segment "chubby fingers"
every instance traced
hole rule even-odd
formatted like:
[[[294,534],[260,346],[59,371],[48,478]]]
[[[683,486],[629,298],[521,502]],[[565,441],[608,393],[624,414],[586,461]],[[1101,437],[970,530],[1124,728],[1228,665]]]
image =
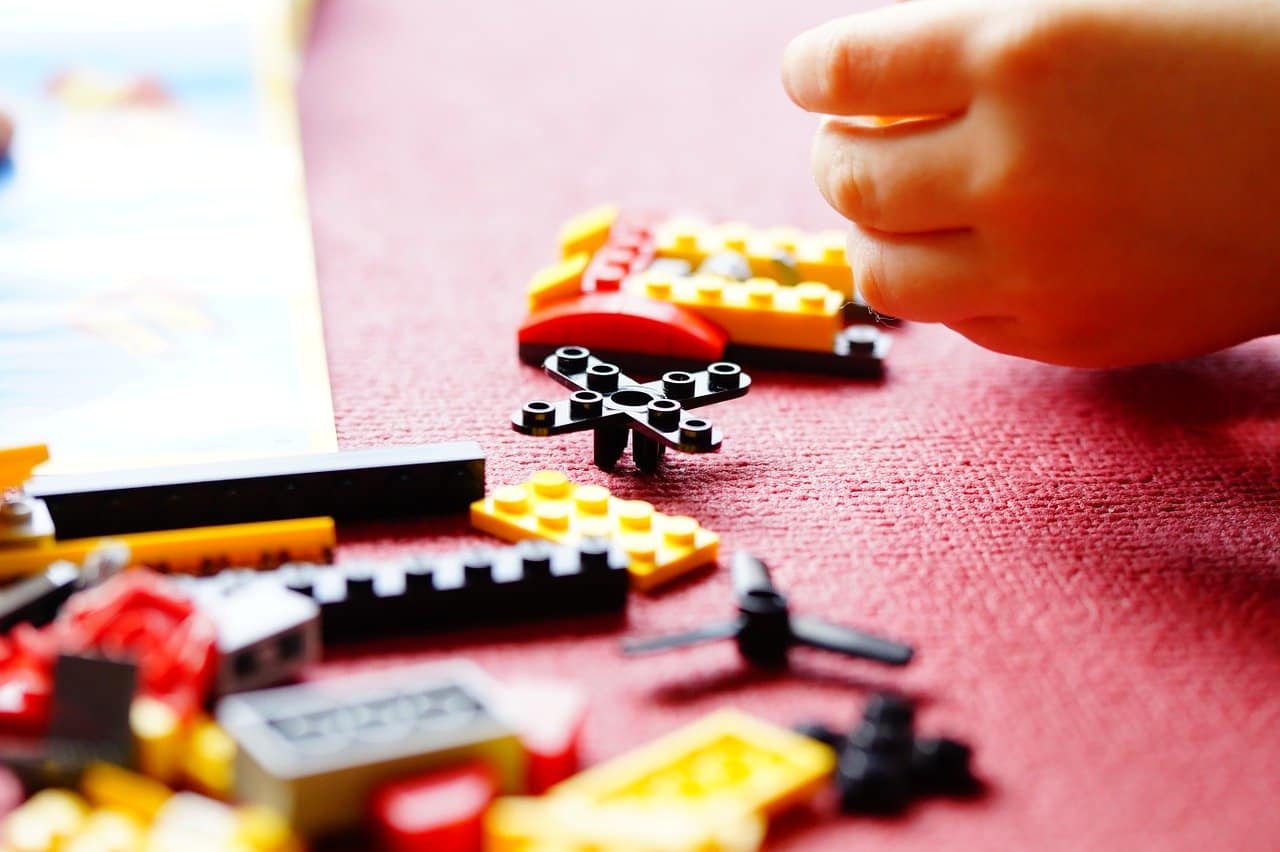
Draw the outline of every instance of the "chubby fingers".
[[[954,323],[977,317],[1000,316],[1010,313],[992,283],[984,248],[977,235],[970,231],[937,232],[928,234],[896,235],[855,227],[849,238],[848,253],[857,292],[868,305],[883,314],[913,321]]]
[[[806,111],[841,116],[870,116],[948,115],[964,112],[973,96],[975,85],[966,55],[968,39],[981,10],[969,3],[932,2],[926,1],[894,5],[832,21],[797,36],[786,49],[782,71],[783,83],[791,98]]]
[[[904,233],[962,229],[973,225],[971,186],[973,147],[968,140],[969,124],[960,118],[894,125],[890,127],[870,127],[841,119],[825,119],[815,138],[812,154],[812,166],[816,183],[829,204],[844,217],[860,225],[882,231]]]

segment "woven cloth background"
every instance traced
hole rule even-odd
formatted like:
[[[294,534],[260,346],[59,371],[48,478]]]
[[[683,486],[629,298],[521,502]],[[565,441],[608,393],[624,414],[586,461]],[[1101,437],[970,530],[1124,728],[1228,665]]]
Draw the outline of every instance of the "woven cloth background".
[[[588,623],[498,629],[345,652],[321,671],[464,653],[497,673],[566,676],[589,686],[594,703],[584,747],[594,761],[623,751],[726,703],[786,724],[807,716],[849,721],[869,688],[893,685],[922,699],[921,727],[970,739],[992,793],[978,804],[930,803],[893,822],[831,817],[823,804],[777,828],[776,849],[965,848],[1274,848],[1280,827],[1280,530],[1280,338],[1193,361],[1110,373],[1058,369],[985,353],[941,328],[901,329],[884,386],[786,374],[759,374],[749,397],[708,411],[728,435],[721,455],[676,458],[661,478],[642,480],[627,466],[611,476],[589,467],[589,437],[537,440],[509,432],[508,413],[527,398],[561,394],[558,385],[516,362],[514,337],[530,272],[554,258],[557,226],[572,214],[604,201],[811,229],[839,224],[811,186],[806,151],[814,121],[789,105],[777,81],[778,57],[791,34],[864,3],[588,2],[469,3],[464,0],[330,0],[321,4],[302,79],[302,124],[338,432],[344,448],[472,437],[487,449],[490,488],[548,467],[694,517],[722,534],[725,551],[747,546],[767,560],[797,607],[915,642],[919,660],[903,671],[803,652],[791,677],[765,678],[744,673],[728,644],[640,661],[619,661],[616,631]],[[731,603],[726,569],[631,607],[630,628],[646,632],[680,628],[727,614]],[[440,551],[479,541],[462,518],[346,530],[343,559],[409,546]]]

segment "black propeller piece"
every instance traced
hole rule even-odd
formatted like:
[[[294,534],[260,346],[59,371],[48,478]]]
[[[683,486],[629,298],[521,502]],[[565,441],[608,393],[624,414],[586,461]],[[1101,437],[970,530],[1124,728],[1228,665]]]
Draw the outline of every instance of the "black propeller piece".
[[[659,652],[716,640],[734,638],[742,656],[752,664],[774,668],[786,666],[788,649],[795,645],[803,645],[898,666],[907,664],[914,654],[911,647],[807,616],[792,616],[787,600],[773,585],[766,565],[747,551],[740,550],[734,554],[731,568],[733,589],[737,600],[738,616],[730,621],[711,624],[682,633],[658,637],[623,640],[623,652],[629,655]]]

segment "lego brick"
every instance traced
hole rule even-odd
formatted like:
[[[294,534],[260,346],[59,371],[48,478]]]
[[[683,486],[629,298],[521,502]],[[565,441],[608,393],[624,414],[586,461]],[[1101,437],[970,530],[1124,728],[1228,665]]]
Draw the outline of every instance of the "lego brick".
[[[229,798],[232,791],[236,746],[230,736],[212,719],[202,716],[193,720],[188,727],[180,766],[182,778],[188,786],[205,795],[222,799]]]
[[[50,458],[46,445],[30,445],[0,449],[0,549],[11,547],[33,547],[47,545],[54,538],[54,528],[46,504],[26,492],[25,484],[36,467]]]
[[[696,267],[709,257],[724,252],[736,252],[746,257],[753,275],[777,279],[786,284],[791,276],[800,281],[816,281],[826,284],[848,298],[853,296],[852,273],[845,250],[846,236],[840,230],[805,233],[793,228],[758,229],[746,224],[733,222],[713,226],[695,219],[671,218],[656,227],[656,252],[658,257],[681,259]]]
[[[0,827],[0,848],[17,852],[51,852],[64,848],[66,842],[76,834],[84,824],[90,812],[89,804],[75,792],[59,789],[40,790],[8,816]]]
[[[702,274],[675,278],[664,273],[647,272],[629,277],[623,288],[643,297],[675,304],[699,314],[724,329],[732,343],[769,347],[830,352],[833,341],[845,326],[843,311],[844,295],[821,283],[809,281],[785,288],[772,279],[756,277],[746,281],[733,281],[714,275]]]
[[[654,804],[623,803],[589,804],[563,797],[500,797],[491,806],[485,818],[485,852],[601,852],[608,849],[618,852],[756,852],[763,844],[766,826],[763,818],[756,814],[713,808],[668,800]]]
[[[99,762],[89,765],[79,783],[86,799],[96,807],[109,807],[128,812],[145,822],[151,822],[174,794],[164,783],[109,763]]]
[[[38,478],[29,486],[32,494],[46,501],[60,536],[70,538],[112,535],[135,532],[325,516],[338,521],[407,517],[460,511],[484,493],[484,458],[479,446],[471,441],[221,463]]]
[[[579,252],[537,272],[527,287],[529,310],[536,311],[553,303],[577,296],[582,292],[582,283],[583,275],[591,259],[591,255]]]
[[[567,222],[561,229],[558,240],[563,258],[577,254],[593,252],[605,244],[608,239],[610,231],[619,216],[618,207],[611,205],[604,205],[585,212]]]
[[[0,492],[20,488],[31,476],[36,467],[50,459],[47,445],[36,444],[0,449]]]
[[[585,692],[569,683],[526,679],[505,682],[502,697],[506,717],[514,725],[527,757],[526,792],[539,794],[576,773],[579,767],[579,742],[586,719],[588,704]]]
[[[325,644],[401,635],[419,635],[472,626],[592,614],[620,614],[625,608],[629,584],[626,555],[606,542],[584,541],[559,547],[531,541],[512,548],[472,550],[428,558],[410,557],[395,562],[342,564],[332,568],[309,565],[291,565],[272,572],[228,572],[217,577],[185,579],[183,587],[196,588],[197,597],[207,593],[200,588],[268,582],[308,596],[320,605],[322,638]]]
[[[593,804],[616,803],[654,804],[668,801],[705,804],[746,813],[775,814],[810,797],[834,770],[836,761],[830,750],[815,741],[727,707],[629,753],[589,769],[552,788],[548,795],[571,797]]]
[[[6,632],[21,622],[38,627],[51,622],[61,607],[76,589],[80,573],[79,567],[71,562],[55,562],[42,572],[17,582],[0,592],[0,633]],[[0,559],[4,558],[4,552],[0,550]]]
[[[132,736],[129,715],[138,679],[138,668],[134,663],[72,654],[60,654],[55,662],[53,674],[53,701],[50,718],[49,735],[51,739],[76,741],[101,747],[104,754],[114,754],[129,759],[132,755]]]
[[[562,472],[539,471],[525,484],[499,487],[490,496],[471,504],[471,525],[510,542],[536,538],[569,543],[585,538],[605,538],[615,543],[629,558],[632,586],[645,591],[651,590],[689,572],[716,562],[719,536],[700,526],[695,519],[685,516],[668,516],[658,512],[647,502],[618,499],[602,486],[574,484]]]
[[[102,585],[73,595],[50,629],[62,647],[77,650],[94,650],[114,656],[133,656],[139,661],[141,692],[169,703],[181,715],[188,715],[205,702],[216,666],[216,633],[213,623],[167,578],[140,569],[116,576]]]
[[[654,238],[651,229],[642,224],[633,222],[617,222],[611,232],[608,242],[594,253],[582,277],[582,291],[587,292],[609,292],[619,290],[626,276],[646,270],[654,260]]]
[[[222,700],[217,719],[237,743],[236,797],[274,810],[305,834],[318,835],[360,825],[368,795],[383,781],[473,758],[486,760],[496,768],[503,790],[519,790],[525,773],[524,757],[515,735],[493,710],[497,686],[476,666],[460,661],[387,670],[237,695]]]
[[[309,597],[273,583],[251,583],[238,585],[212,584],[183,587],[193,593],[199,610],[212,620],[216,631],[219,660],[213,688],[216,696],[272,686],[296,677],[305,666],[320,661],[321,649],[320,606]]]
[[[137,768],[146,775],[167,784],[173,783],[177,778],[183,760],[186,743],[186,727],[175,710],[163,702],[145,695],[134,699],[130,712],[130,725],[133,736],[134,751]]]
[[[330,561],[336,542],[333,520],[329,518],[303,518],[290,520],[203,527],[188,529],[126,534],[109,539],[91,538],[56,541],[45,547],[0,549],[0,578],[41,572],[56,561],[82,563],[95,551],[107,544],[127,546],[130,564],[145,566],[164,573],[210,573],[230,567],[274,567],[289,561]]]
[[[584,294],[532,313],[522,324],[517,334],[520,358],[526,363],[541,365],[556,349],[571,344],[585,346],[612,358],[619,353],[656,356],[655,365],[681,366],[706,363],[721,358],[728,339],[723,330],[704,318],[672,304],[664,303],[622,292]]]
[[[52,665],[57,652],[53,641],[43,632],[26,624],[19,624],[6,636],[0,638],[0,681],[3,697],[0,703],[0,732],[24,736],[43,735],[47,729],[52,691]]]
[[[837,334],[830,349],[826,351],[772,348],[729,343],[725,350],[725,358],[747,366],[845,376],[851,378],[878,379],[884,376],[884,361],[890,345],[888,336],[874,327],[866,325],[856,325],[845,328]]]
[[[750,390],[751,379],[736,363],[716,362],[699,371],[668,372],[659,380],[641,385],[613,365],[593,356],[589,350],[580,346],[564,346],[546,359],[543,370],[560,383],[575,390],[570,399],[555,403],[533,399],[511,416],[512,429],[523,434],[541,437],[589,430],[594,432],[594,464],[603,469],[613,469],[630,440],[637,468],[643,472],[657,472],[667,447],[686,453],[718,452],[723,436],[707,418],[690,414],[689,410],[743,396]]]
[[[385,852],[481,852],[484,841],[483,820],[485,812],[498,793],[498,780],[492,767],[484,762],[472,761],[455,766],[395,781],[379,787],[371,797],[369,816],[379,849]]]

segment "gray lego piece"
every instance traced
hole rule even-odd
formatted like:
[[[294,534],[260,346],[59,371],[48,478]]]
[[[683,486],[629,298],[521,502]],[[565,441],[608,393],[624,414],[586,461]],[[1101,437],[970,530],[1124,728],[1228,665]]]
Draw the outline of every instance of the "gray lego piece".
[[[485,759],[495,767],[506,791],[520,791],[526,760],[517,738],[495,710],[499,686],[480,669],[467,661],[459,660],[380,671],[231,696],[219,703],[218,721],[238,744],[235,774],[237,799],[272,808],[306,835],[317,836],[360,825],[370,792],[382,781],[471,758]]]
[[[319,605],[309,597],[268,582],[237,585],[190,585],[186,587],[200,608],[215,623],[219,660],[214,686],[216,695],[224,695],[273,686],[296,678],[305,666],[319,661],[322,653]]]

